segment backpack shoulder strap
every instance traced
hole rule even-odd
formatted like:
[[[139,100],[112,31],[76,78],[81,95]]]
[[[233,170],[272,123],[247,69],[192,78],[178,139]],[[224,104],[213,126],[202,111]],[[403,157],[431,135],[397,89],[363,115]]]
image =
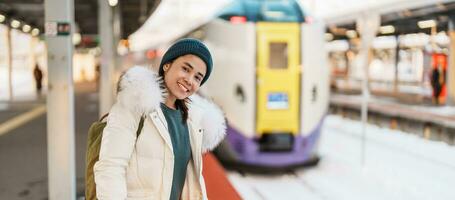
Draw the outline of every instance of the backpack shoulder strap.
[[[108,113],[104,114],[99,120],[99,122],[101,122],[110,114]]]
[[[144,123],[145,119],[145,115],[142,115],[139,123],[138,129],[136,133],[137,138],[138,138],[142,130]]]
[[[142,130],[144,124],[145,118],[147,116],[143,115],[142,115],[140,120],[138,128],[136,132],[136,134],[137,138],[140,134]],[[108,113],[107,113],[101,117],[99,121],[101,122],[104,119],[110,114]]]

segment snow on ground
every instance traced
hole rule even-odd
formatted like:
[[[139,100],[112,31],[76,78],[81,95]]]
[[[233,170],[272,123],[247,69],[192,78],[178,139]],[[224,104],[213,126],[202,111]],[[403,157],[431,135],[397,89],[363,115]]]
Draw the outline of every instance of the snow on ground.
[[[367,125],[365,149],[365,161],[362,166],[361,127],[360,122],[342,118],[338,116],[328,116],[324,124],[323,133],[319,146],[319,151],[322,159],[318,166],[314,168],[296,170],[294,174],[274,175],[254,175],[250,174],[242,175],[236,172],[229,172],[229,178],[244,199],[307,199],[342,200],[371,199],[422,200],[426,199],[451,200],[455,199],[455,193],[452,189],[455,185],[455,147],[439,142],[425,140],[417,136],[399,131],[382,128],[372,125]]]

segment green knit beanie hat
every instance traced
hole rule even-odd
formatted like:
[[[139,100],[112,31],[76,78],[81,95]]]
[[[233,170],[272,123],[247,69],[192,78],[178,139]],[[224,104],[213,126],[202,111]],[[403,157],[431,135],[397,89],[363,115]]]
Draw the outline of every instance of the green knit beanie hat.
[[[197,56],[204,61],[207,67],[206,74],[200,84],[203,85],[209,77],[211,73],[213,66],[212,58],[210,52],[206,46],[200,41],[196,39],[185,38],[180,40],[179,40],[170,47],[163,56],[159,68],[159,76],[163,76],[164,72],[163,68],[164,64],[170,62],[179,57],[184,55],[191,54]]]

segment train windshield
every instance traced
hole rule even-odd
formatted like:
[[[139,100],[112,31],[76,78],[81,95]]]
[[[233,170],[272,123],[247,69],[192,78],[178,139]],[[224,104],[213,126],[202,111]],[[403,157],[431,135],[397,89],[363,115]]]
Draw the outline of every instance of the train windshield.
[[[234,0],[232,4],[222,11],[219,15],[220,18],[227,20],[234,16],[243,16],[247,18],[247,21],[256,22],[260,21],[277,22],[304,22],[304,16],[301,8],[299,4],[294,0],[271,0],[267,1],[257,0]]]
[[[301,11],[298,5],[295,1],[265,1],[262,5],[261,12],[261,16],[262,20],[259,21],[267,21],[288,22],[299,22],[303,21],[303,17],[302,16]]]

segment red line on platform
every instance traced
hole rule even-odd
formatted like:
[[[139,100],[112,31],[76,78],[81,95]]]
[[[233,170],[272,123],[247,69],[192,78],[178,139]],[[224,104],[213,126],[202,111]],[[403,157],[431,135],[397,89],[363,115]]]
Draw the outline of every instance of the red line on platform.
[[[227,177],[224,169],[215,157],[210,153],[206,153],[203,157],[203,175],[205,180],[208,198],[208,199],[213,200],[241,200],[240,196],[229,181]]]

